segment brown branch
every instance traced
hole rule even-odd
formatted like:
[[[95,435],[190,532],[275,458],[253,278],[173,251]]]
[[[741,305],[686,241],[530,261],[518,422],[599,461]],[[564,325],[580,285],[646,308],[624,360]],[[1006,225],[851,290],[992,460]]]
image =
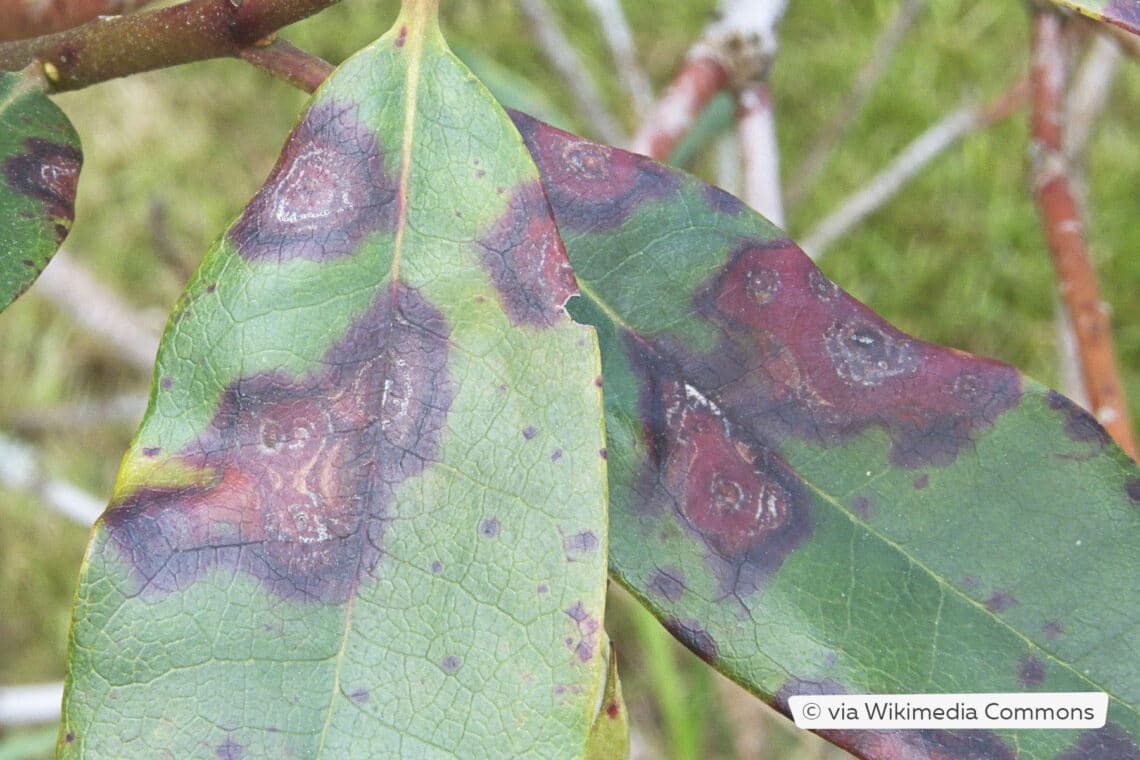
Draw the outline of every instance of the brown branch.
[[[310,93],[314,92],[334,70],[334,66],[321,58],[303,51],[282,38],[275,38],[267,45],[255,45],[242,49],[240,57],[256,67],[298,88]]]
[[[1049,9],[1040,8],[1035,11],[1033,25],[1033,67],[1031,79],[1032,111],[1031,123],[1034,140],[1033,189],[1059,281],[1061,295],[1072,321],[1085,386],[1093,414],[1131,458],[1137,459],[1136,445],[1116,361],[1108,309],[1101,299],[1096,274],[1091,262],[1085,238],[1083,222],[1069,181],[1063,147],[1063,122],[1066,69],[1062,40],[1061,16]]]
[[[133,11],[151,0],[0,0],[0,42],[30,38],[69,29],[101,16],[114,15]]]
[[[693,56],[686,59],[678,73],[646,117],[641,128],[632,140],[631,150],[659,160],[665,160],[715,94],[728,85],[729,77],[727,70],[712,56]]]
[[[269,36],[278,29],[333,5],[337,0],[208,0],[190,0],[179,5],[107,20],[97,20],[71,30],[35,39],[0,44],[0,70],[17,70],[39,60],[55,92],[73,90],[125,75],[212,58],[240,56],[242,50]]]

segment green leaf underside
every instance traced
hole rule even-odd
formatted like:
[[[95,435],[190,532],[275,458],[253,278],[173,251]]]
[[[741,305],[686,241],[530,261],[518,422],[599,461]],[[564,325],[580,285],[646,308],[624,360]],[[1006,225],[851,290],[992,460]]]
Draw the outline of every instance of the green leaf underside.
[[[28,76],[0,71],[0,310],[4,309],[31,285],[63,241],[71,227],[78,179],[82,158],[78,137],[66,116]]]
[[[562,308],[574,285],[531,159],[504,113],[443,44],[432,11],[412,4],[385,37],[341,66],[313,98],[265,186],[209,254],[171,318],[159,355],[150,409],[123,464],[112,505],[94,530],[78,595],[59,748],[61,757],[304,758],[582,757],[605,678],[602,621],[606,578],[605,485],[598,350],[593,330],[573,323]]]
[[[1133,34],[1140,34],[1140,0],[1052,0],[1055,4],[1078,12],[1088,17],[1120,27]]]
[[[892,328],[829,281],[780,231],[727,194],[660,164],[560,132],[521,114],[512,114],[540,168],[582,295],[568,304],[573,317],[597,327],[602,348],[609,462],[611,572],[696,653],[785,712],[788,696],[806,693],[933,693],[1025,691],[1106,691],[1111,696],[1107,727],[1099,731],[868,731],[823,733],[858,755],[876,758],[1057,758],[1093,760],[1140,757],[1140,584],[1140,473],[1091,418],[1064,399],[1002,365],[918,341]]]

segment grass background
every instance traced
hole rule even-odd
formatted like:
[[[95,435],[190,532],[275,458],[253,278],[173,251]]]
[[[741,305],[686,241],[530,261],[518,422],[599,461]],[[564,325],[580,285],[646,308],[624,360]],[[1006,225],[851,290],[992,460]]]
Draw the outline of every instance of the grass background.
[[[81,132],[86,159],[69,251],[161,326],[190,269],[263,181],[306,96],[238,61],[214,61],[120,80],[57,98]],[[1053,327],[1054,275],[1028,188],[1026,117],[1023,113],[951,148],[889,204],[836,245],[819,263],[834,280],[904,330],[925,339],[1006,360],[1050,385],[1059,385]],[[928,5],[808,198],[789,215],[789,232],[800,235],[886,164],[904,145],[965,99],[996,96],[1027,69],[1028,22],[1023,3],[942,0]],[[0,316],[0,426],[36,446],[44,471],[105,496],[135,423],[131,421],[31,429],[21,422],[60,405],[147,392],[149,377],[129,366],[33,290]],[[625,595],[613,593],[608,625],[619,652],[626,697],[646,756],[671,758],[836,757],[841,755],[762,712],[677,645]],[[86,532],[23,494],[0,489],[0,686],[62,678],[67,628]],[[884,0],[843,3],[802,0],[791,4],[781,29],[782,47],[772,75],[783,175],[791,176],[843,99],[897,3]],[[1137,195],[1140,73],[1124,61],[1091,144],[1088,166],[1091,245],[1117,331],[1118,355],[1130,399],[1140,398],[1140,269]],[[514,72],[512,96],[542,100],[581,132],[590,132],[509,0],[450,0],[442,8],[449,37],[476,63]],[[712,10],[714,0],[624,1],[642,61],[657,88],[665,85]],[[393,1],[349,0],[284,32],[298,46],[337,62],[388,29],[398,7]],[[627,130],[636,127],[593,16],[582,2],[551,0],[559,19]],[[11,736],[0,738],[0,758],[45,756],[18,750]],[[713,161],[705,156],[693,168],[707,177]]]

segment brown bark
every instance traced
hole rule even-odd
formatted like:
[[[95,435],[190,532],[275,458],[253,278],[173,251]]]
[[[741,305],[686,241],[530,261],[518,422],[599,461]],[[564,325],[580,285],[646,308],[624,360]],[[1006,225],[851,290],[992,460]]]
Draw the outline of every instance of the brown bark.
[[[243,49],[240,55],[243,60],[309,93],[314,92],[333,71],[333,65],[322,59],[297,48],[284,39],[276,38],[266,45],[254,45]]]
[[[665,160],[713,96],[729,83],[729,74],[722,64],[711,57],[694,56],[687,59],[674,79],[649,113],[637,135],[633,139],[630,149],[659,160]]]
[[[183,4],[108,20],[97,20],[76,28],[44,37],[0,44],[0,70],[18,70],[35,61],[41,61],[53,92],[72,90],[125,75],[211,58],[240,56],[243,50],[283,27],[335,4],[338,0],[246,0],[237,4],[230,0],[191,0]]]
[[[0,0],[0,42],[29,38],[69,29],[101,16],[107,16],[130,12],[145,4],[150,0]]]
[[[1072,323],[1084,382],[1092,413],[1130,457],[1137,459],[1137,448],[1116,361],[1111,325],[1107,307],[1101,299],[1097,277],[1090,259],[1080,212],[1070,185],[1063,149],[1063,119],[1066,70],[1063,47],[1061,17],[1051,9],[1037,9],[1033,21],[1032,126],[1034,141],[1033,189],[1059,281],[1061,294]]]

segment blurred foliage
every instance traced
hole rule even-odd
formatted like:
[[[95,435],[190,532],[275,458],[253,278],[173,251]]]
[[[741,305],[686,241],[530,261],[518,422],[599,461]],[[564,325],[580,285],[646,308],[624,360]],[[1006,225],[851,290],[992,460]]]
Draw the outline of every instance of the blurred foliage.
[[[162,321],[202,253],[261,185],[306,96],[237,61],[213,61],[120,80],[57,98],[82,136],[86,159],[74,228],[66,248],[133,303]],[[1051,385],[1058,385],[1053,323],[1054,275],[1026,180],[1026,120],[1023,114],[966,140],[940,157],[887,206],[836,245],[820,263],[828,275],[899,327],[928,340],[1003,359]],[[789,232],[800,236],[884,166],[902,147],[966,98],[984,100],[1000,93],[1027,69],[1028,22],[1022,3],[944,0],[928,5],[805,202],[790,214]],[[634,731],[644,746],[667,758],[822,757],[819,742],[802,743],[787,722],[768,711],[745,727],[735,711],[744,697],[671,640],[625,595],[615,591],[608,623],[618,651]],[[25,495],[0,492],[0,685],[61,678],[67,625],[86,532]],[[790,177],[841,104],[898,3],[886,0],[853,3],[791,2],[773,75],[783,175]],[[1140,300],[1133,297],[1140,277],[1140,232],[1133,193],[1140,173],[1137,145],[1140,72],[1125,60],[1091,144],[1088,165],[1091,244],[1117,328],[1119,359],[1135,415],[1140,394]],[[33,290],[0,317],[0,429],[12,431],[15,420],[64,403],[105,400],[123,392],[146,394],[149,382]],[[520,97],[536,97],[586,133],[570,98],[510,0],[443,2],[445,28],[474,65],[506,70]],[[14,430],[37,447],[45,471],[106,496],[132,431],[128,425],[111,424],[90,429]],[[714,0],[624,1],[640,57],[656,87],[664,87],[715,5]],[[335,63],[384,32],[397,11],[395,1],[349,0],[282,33],[294,43]],[[636,126],[594,18],[584,3],[552,0],[559,19],[628,130]],[[738,746],[760,727],[768,754],[748,754]],[[708,156],[694,166],[709,179],[714,162]]]

